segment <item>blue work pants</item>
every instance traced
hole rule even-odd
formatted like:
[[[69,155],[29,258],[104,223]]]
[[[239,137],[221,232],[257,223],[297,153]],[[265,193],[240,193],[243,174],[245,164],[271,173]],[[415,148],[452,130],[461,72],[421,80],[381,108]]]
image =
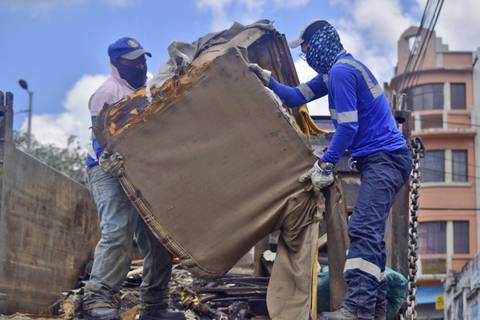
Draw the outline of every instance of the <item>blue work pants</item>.
[[[386,262],[385,243],[384,238],[387,219],[397,193],[402,186],[408,181],[412,166],[412,158],[410,150],[406,147],[394,151],[373,153],[367,156],[355,159],[361,175],[361,184],[356,204],[349,222],[349,230],[350,246],[347,257],[344,274],[347,285],[347,293],[344,308],[356,315],[360,319],[373,319],[385,314],[386,308],[386,287],[384,277],[384,273]]]

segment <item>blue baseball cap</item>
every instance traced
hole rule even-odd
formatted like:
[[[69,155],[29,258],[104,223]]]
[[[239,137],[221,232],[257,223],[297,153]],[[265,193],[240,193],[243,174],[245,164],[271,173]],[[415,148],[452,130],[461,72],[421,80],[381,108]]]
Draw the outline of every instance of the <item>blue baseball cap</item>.
[[[146,52],[137,40],[129,37],[124,37],[119,39],[113,43],[108,47],[108,54],[110,58],[111,63],[115,63],[120,57],[125,59],[132,60],[136,59],[142,55],[146,55],[150,57],[152,56],[150,52]]]

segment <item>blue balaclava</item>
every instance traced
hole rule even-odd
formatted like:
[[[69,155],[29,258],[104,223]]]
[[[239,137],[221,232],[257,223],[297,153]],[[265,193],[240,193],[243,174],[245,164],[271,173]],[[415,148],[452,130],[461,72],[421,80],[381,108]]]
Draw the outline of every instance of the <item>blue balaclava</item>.
[[[147,68],[146,63],[137,65],[125,65],[120,62],[120,59],[116,59],[118,60],[111,62],[117,69],[119,73],[120,77],[127,81],[135,90],[145,85],[147,77]],[[141,58],[145,59],[143,55]]]
[[[336,61],[339,55],[345,52],[339,36],[337,32],[333,26],[327,23],[313,34],[308,43],[309,47],[306,56],[306,60],[309,66],[311,67],[320,74],[327,74]]]

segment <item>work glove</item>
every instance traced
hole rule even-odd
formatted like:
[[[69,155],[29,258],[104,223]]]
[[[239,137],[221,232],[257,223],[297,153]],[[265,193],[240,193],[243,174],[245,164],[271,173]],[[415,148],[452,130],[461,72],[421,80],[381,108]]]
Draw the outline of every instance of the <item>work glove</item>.
[[[113,154],[107,150],[105,150],[102,154],[99,159],[99,163],[101,168],[104,172],[109,173],[116,177],[121,177],[124,173],[123,156],[117,152],[113,153]]]
[[[271,71],[261,68],[258,64],[254,63],[249,63],[248,66],[248,68],[256,74],[256,75],[262,82],[265,86],[268,86],[270,82],[271,72]]]
[[[299,178],[300,182],[304,182],[310,179],[313,187],[314,191],[319,191],[324,188],[330,185],[334,182],[333,171],[333,164],[329,163],[323,163],[319,165],[317,160],[309,171],[304,174]]]

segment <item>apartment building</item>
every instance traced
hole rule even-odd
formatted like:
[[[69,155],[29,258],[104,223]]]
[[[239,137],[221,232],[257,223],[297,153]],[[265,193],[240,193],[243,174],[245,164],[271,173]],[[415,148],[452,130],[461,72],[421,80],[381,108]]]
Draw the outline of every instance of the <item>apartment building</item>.
[[[478,226],[479,220],[480,191],[477,187],[477,182],[480,176],[480,150],[478,132],[480,124],[479,106],[480,72],[477,52],[450,51],[448,46],[433,34],[425,54],[413,73],[405,73],[404,71],[417,36],[418,27],[410,27],[403,33],[398,41],[398,60],[394,75],[388,87],[398,93],[407,93],[407,108],[413,111],[413,136],[421,136],[426,148],[426,154],[421,163],[423,182],[420,194],[419,235],[419,288],[417,296],[419,315],[418,319],[443,319],[444,312],[440,303],[447,271],[460,271],[464,265],[476,255],[479,247]],[[417,41],[426,36],[427,32],[423,30],[419,33]]]

